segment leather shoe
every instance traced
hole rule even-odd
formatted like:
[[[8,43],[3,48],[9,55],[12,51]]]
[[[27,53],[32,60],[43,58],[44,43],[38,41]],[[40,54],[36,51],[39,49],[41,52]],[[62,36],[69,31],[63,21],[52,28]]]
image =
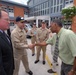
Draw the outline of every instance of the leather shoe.
[[[51,69],[50,69],[46,72],[51,73],[57,73]]]
[[[35,54],[32,54],[33,57]]]
[[[59,64],[56,64],[57,67]]]
[[[41,62],[44,64],[42,65],[45,65],[45,61]]]
[[[37,60],[34,62],[35,64],[39,62],[39,60]]]
[[[29,75],[33,75],[33,72],[30,70],[31,71],[27,72]]]

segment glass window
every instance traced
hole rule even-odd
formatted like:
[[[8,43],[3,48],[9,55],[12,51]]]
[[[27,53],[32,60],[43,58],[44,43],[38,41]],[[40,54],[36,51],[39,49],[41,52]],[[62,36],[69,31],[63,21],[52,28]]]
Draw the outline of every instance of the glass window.
[[[42,11],[42,16],[43,14],[43,9]]]
[[[51,13],[53,13],[53,7],[51,7]]]
[[[38,16],[39,13],[37,12],[36,16]]]
[[[42,8],[42,3],[41,5],[41,10]]]
[[[65,2],[65,4],[68,4],[70,2]]]
[[[40,10],[39,12],[39,17],[40,15]]]
[[[57,12],[59,12],[59,6],[57,6]]]
[[[54,5],[56,5],[56,0],[54,0]]]
[[[60,6],[60,11],[61,11],[63,7],[62,6],[61,4]]]
[[[39,5],[39,11],[41,9],[41,5]]]
[[[39,9],[39,6],[37,6],[37,10],[36,11],[40,10]]]
[[[47,2],[45,2],[45,8],[47,8]]]
[[[35,8],[35,12],[37,9],[37,5]]]
[[[44,8],[44,2],[43,4],[43,10]]]
[[[9,12],[13,12],[13,8],[9,8]]]
[[[60,0],[60,4],[63,3],[63,0]]]
[[[51,17],[51,22],[53,20]]]
[[[33,0],[31,0],[28,5],[31,6],[33,6]]]
[[[10,22],[10,26],[14,26],[14,22]]]
[[[49,7],[49,2],[46,2],[46,7]]]
[[[41,12],[40,10],[40,14],[41,16]]]
[[[47,10],[45,8],[45,16],[47,13],[46,12]]]
[[[42,10],[43,8],[43,3],[42,5]]]
[[[44,4],[44,8],[48,7],[47,6],[45,2]]]
[[[49,7],[49,0],[47,3],[47,7]]]
[[[53,6],[53,0],[51,0],[51,6]]]
[[[34,7],[34,11],[36,11],[36,7]]]
[[[36,16],[38,16],[38,12],[36,12]]]
[[[59,4],[59,0],[57,0],[57,6]]]
[[[56,10],[56,7],[54,7],[54,14]]]
[[[56,17],[51,18],[54,20],[55,18]]]
[[[70,0],[70,3],[73,3],[73,0]]]
[[[40,5],[40,11],[41,9],[41,3]]]
[[[42,14],[42,9],[41,11],[41,16]]]
[[[24,11],[24,14],[27,15],[28,15],[28,12]]]
[[[49,9],[47,9],[47,14],[49,14]]]
[[[44,11],[43,9],[43,16],[45,12]]]

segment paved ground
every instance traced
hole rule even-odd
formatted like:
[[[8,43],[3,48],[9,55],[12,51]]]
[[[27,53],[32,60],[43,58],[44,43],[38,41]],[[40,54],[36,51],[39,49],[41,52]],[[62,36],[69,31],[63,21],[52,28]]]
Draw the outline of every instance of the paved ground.
[[[60,72],[60,68],[61,60],[59,58],[58,62],[59,60],[59,66],[57,68],[57,74],[51,74],[47,73],[47,70],[51,68],[53,66],[50,65],[52,61],[51,47],[50,45],[47,46],[46,57],[46,64],[44,66],[42,63],[42,52],[40,55],[40,62],[36,64],[34,64],[34,62],[36,59],[36,53],[35,56],[32,56],[31,51],[30,49],[27,50],[29,63],[30,68],[33,72],[33,75],[61,75],[59,74]],[[19,73],[19,75],[28,75],[25,71],[24,67],[23,66],[22,61],[21,63]],[[28,39],[28,43],[31,43],[30,40],[31,39]]]

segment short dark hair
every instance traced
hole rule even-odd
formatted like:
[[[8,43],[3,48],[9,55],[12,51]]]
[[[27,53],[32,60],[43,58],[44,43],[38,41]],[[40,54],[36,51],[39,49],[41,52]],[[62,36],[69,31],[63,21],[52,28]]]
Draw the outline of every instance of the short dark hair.
[[[7,10],[2,8],[1,8],[0,9],[0,19],[2,14],[1,11],[3,11],[7,12]]]
[[[63,27],[62,23],[60,19],[56,19],[52,21],[52,22],[56,23],[59,27]]]

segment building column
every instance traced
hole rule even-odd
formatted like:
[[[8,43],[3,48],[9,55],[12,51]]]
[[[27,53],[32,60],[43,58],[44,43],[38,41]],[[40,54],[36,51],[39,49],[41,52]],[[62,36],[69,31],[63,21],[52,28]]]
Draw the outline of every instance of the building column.
[[[49,16],[49,18],[49,25],[50,27],[50,23],[51,21]]]
[[[36,18],[36,25],[38,28],[38,18]]]

